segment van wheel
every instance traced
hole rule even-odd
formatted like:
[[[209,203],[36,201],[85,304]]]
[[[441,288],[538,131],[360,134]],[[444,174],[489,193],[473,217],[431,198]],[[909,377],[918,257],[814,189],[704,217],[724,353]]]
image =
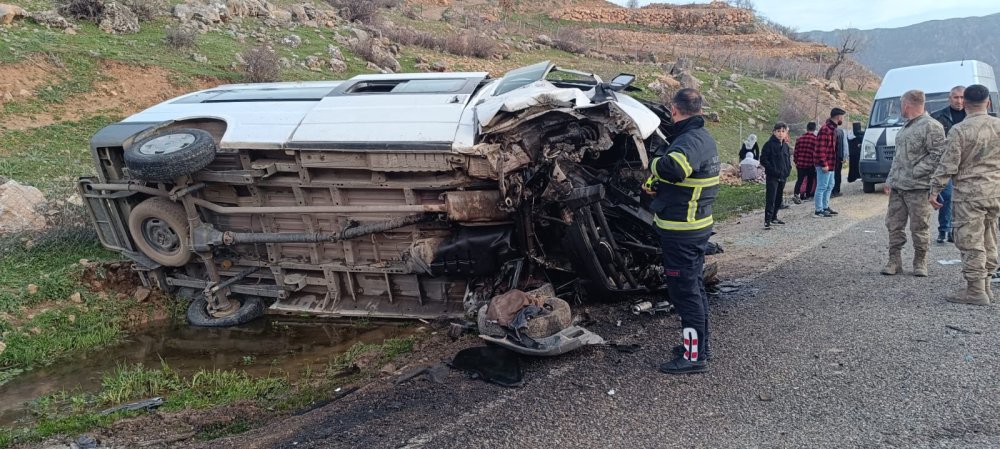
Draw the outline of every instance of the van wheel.
[[[145,181],[162,182],[169,182],[180,176],[192,174],[208,166],[215,159],[216,145],[210,133],[200,129],[188,128],[170,130],[148,137],[137,142],[127,148],[124,153],[124,162],[132,177]]]
[[[161,197],[154,197],[143,201],[133,208],[128,218],[129,231],[139,251],[154,261],[164,266],[177,267],[184,266],[190,259],[192,254],[189,243],[189,229],[185,210],[181,205]]]
[[[238,301],[240,304],[239,308],[230,314],[222,317],[215,317],[209,313],[207,307],[208,305],[204,295],[200,295],[191,302],[187,310],[186,317],[191,326],[202,327],[223,327],[234,326],[244,324],[262,316],[264,312],[264,305],[262,299],[255,296],[239,297],[231,296],[230,301]]]
[[[874,193],[876,184],[872,182],[863,182],[863,192],[866,193]]]

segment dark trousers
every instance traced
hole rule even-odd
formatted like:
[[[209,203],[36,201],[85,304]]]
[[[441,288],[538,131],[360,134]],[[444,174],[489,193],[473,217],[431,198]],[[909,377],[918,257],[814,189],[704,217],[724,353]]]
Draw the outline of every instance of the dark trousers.
[[[783,193],[786,183],[785,179],[766,177],[766,187],[765,192],[766,196],[765,203],[765,222],[770,222],[776,219],[778,210],[782,207]]]
[[[842,179],[843,161],[842,159],[838,159],[834,171],[834,186],[832,190],[832,194],[839,194],[841,190]]]
[[[693,328],[697,333],[699,341],[699,353],[704,354],[708,352],[709,342],[708,296],[705,290],[703,275],[704,256],[712,229],[711,227],[695,231],[673,231],[659,230],[666,284],[670,302],[679,316],[683,328]]]
[[[816,172],[815,167],[806,167],[804,168],[797,168],[797,179],[794,186],[794,193],[804,199],[812,196],[815,194],[816,184]]]

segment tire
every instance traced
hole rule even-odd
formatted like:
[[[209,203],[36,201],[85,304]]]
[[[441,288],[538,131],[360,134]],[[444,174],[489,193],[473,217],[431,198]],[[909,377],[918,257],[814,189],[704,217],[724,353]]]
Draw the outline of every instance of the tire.
[[[264,312],[264,306],[263,302],[259,297],[251,296],[237,298],[232,296],[229,300],[239,300],[240,306],[236,311],[229,315],[222,317],[215,317],[210,314],[207,309],[208,304],[203,294],[191,302],[187,310],[186,317],[189,324],[196,327],[226,327],[240,325],[247,323],[262,316]]]
[[[189,240],[189,229],[186,212],[182,206],[165,198],[156,197],[147,199],[133,208],[128,218],[128,228],[138,250],[154,261],[162,265],[172,267],[178,267],[186,265],[192,256]]]
[[[872,182],[863,182],[863,192],[866,193],[874,193],[876,184]]]
[[[136,142],[127,148],[124,153],[124,162],[132,177],[145,181],[164,182],[173,181],[176,177],[192,174],[208,166],[215,158],[217,147],[210,133],[200,129],[190,128],[180,128],[159,133]]]

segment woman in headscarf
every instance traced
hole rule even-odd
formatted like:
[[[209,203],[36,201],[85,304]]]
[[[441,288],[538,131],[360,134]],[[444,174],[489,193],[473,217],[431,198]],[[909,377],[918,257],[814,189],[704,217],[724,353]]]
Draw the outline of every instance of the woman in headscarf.
[[[739,159],[740,161],[744,160],[747,153],[752,153],[755,160],[759,160],[760,155],[759,148],[757,144],[757,136],[754,134],[749,134],[742,144],[739,154]]]

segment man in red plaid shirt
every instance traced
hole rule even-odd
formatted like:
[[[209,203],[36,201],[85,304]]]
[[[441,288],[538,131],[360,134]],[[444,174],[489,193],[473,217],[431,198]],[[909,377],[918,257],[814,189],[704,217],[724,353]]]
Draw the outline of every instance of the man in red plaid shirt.
[[[794,199],[805,200],[813,196],[816,188],[816,173],[814,157],[816,137],[815,131],[818,125],[814,122],[809,122],[806,128],[806,132],[797,139],[794,148],[794,161],[798,175],[794,188]]]
[[[819,131],[816,140],[814,156],[817,176],[817,185],[814,199],[815,209],[815,217],[831,217],[838,213],[831,209],[829,204],[834,184],[834,170],[836,166],[837,158],[836,131],[838,126],[842,124],[846,111],[840,108],[832,108],[830,117]]]

